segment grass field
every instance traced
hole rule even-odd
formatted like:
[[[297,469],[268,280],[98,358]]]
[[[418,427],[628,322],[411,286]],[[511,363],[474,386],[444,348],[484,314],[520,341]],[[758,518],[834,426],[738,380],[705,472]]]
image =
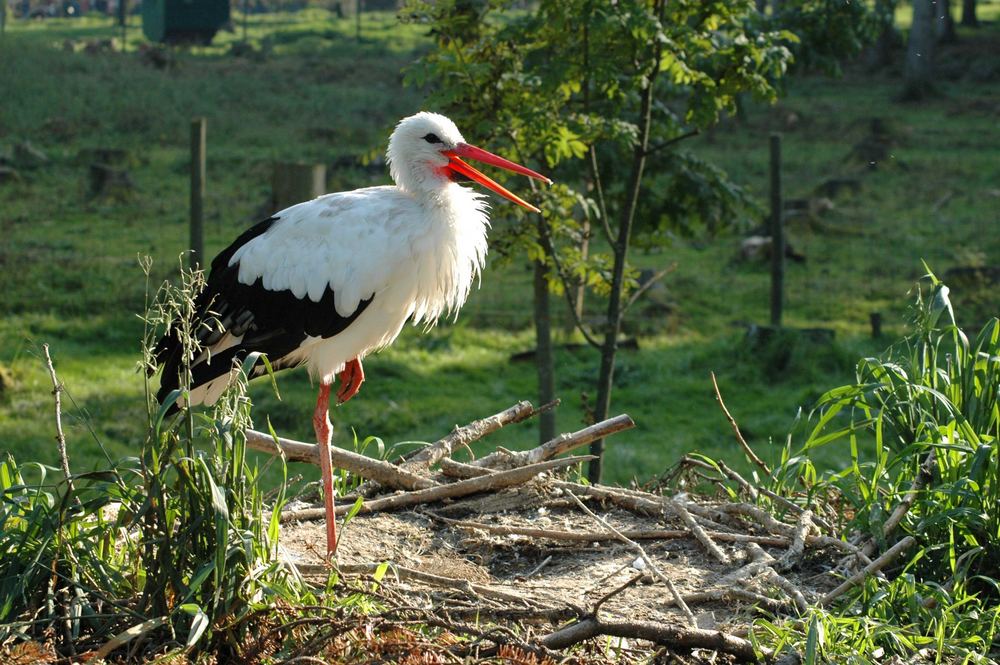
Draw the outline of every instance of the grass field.
[[[127,53],[68,50],[66,41],[113,37],[120,33],[99,19],[14,23],[0,39],[0,152],[26,139],[49,156],[46,164],[19,166],[20,181],[0,183],[0,365],[14,381],[0,392],[0,448],[24,460],[56,461],[49,380],[38,347],[47,341],[72,401],[66,413],[71,460],[78,471],[103,464],[99,440],[113,458],[134,453],[144,433],[142,377],[135,371],[146,287],[137,256],[154,257],[154,285],[176,275],[177,258],[187,242],[188,122],[201,114],[209,121],[207,249],[217,252],[244,227],[266,215],[271,161],[297,159],[343,165],[346,158],[380,152],[395,120],[421,108],[422,92],[402,86],[401,72],[430,42],[417,26],[400,26],[389,15],[365,14],[362,42],[354,41],[354,23],[313,12],[252,18],[250,36],[259,57],[243,58],[227,54],[240,35],[223,32],[212,47],[177,52],[172,68],[160,70],[142,60],[138,26],[130,26]],[[801,198],[830,176],[858,178],[861,191],[834,199],[835,208],[813,224],[792,224],[789,239],[808,260],[789,265],[786,324],[835,330],[833,345],[798,340],[752,351],[744,341],[745,323],[767,320],[767,267],[736,261],[739,239],[731,236],[636,254],[636,263],[650,268],[678,264],[659,296],[668,306],[646,311],[634,329],[642,350],[621,355],[613,411],[631,413],[639,427],[611,442],[607,470],[612,481],[653,477],[691,449],[736,460],[740,456],[712,394],[708,372],[715,371],[729,406],[753,446],[772,459],[797,419],[824,390],[850,380],[857,358],[880,351],[904,330],[907,296],[925,261],[940,275],[951,267],[1000,263],[998,164],[1000,89],[996,79],[977,80],[972,66],[996,52],[996,26],[971,33],[942,58],[954,76],[942,83],[943,97],[918,105],[896,105],[897,79],[851,71],[841,80],[809,75],[794,79],[778,108],[750,106],[746,125],[728,123],[686,146],[719,164],[764,201],[768,133],[784,131],[786,193]],[[488,271],[460,318],[425,335],[409,329],[392,349],[365,362],[369,379],[359,396],[334,414],[340,445],[350,445],[350,432],[394,442],[433,440],[454,426],[535,396],[533,366],[509,361],[510,354],[531,349],[529,268],[516,263]],[[309,440],[314,391],[303,371],[279,376],[280,402],[265,384],[253,388],[258,426],[268,418],[281,435]],[[582,422],[581,392],[594,393],[597,353],[562,351],[558,359],[559,427],[576,430]],[[88,196],[86,149],[127,149],[135,191],[117,200]],[[876,117],[887,120],[892,136],[890,159],[873,170],[846,158]],[[387,175],[348,165],[330,170],[330,191],[387,182]],[[978,321],[1000,309],[995,294],[957,290],[959,313]],[[525,448],[537,438],[529,423],[498,433],[488,444]],[[872,341],[868,321],[870,311],[882,311],[887,335]]]

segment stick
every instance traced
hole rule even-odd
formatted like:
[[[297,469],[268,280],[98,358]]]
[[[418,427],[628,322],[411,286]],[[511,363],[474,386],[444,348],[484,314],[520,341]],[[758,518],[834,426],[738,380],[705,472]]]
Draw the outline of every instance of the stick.
[[[636,513],[649,516],[660,517],[665,513],[665,507],[662,497],[658,497],[654,495],[642,496],[643,493],[608,488],[603,486],[585,485],[564,481],[553,481],[549,486],[567,493],[574,493],[608,501],[617,506]]]
[[[725,564],[729,564],[729,558],[714,542],[681,503],[670,499],[665,499],[666,503],[683,522],[710,554],[721,563]]]
[[[839,586],[824,596],[819,602],[820,606],[825,606],[862,581],[871,574],[879,571],[891,563],[917,541],[911,536],[907,536],[859,572],[848,579]]]
[[[764,471],[766,475],[771,475],[771,471],[763,460],[758,457],[746,441],[742,434],[736,421],[727,408],[724,402],[719,389],[714,372],[710,372],[712,382],[716,399],[733,430],[738,442],[749,459]]]
[[[684,602],[671,580],[662,573],[645,551],[638,543],[630,539],[597,514],[592,511],[576,496],[572,492],[568,492],[569,497],[586,513],[638,553],[642,560],[654,575],[666,584],[671,592],[678,606],[685,614],[692,626],[697,626],[697,621],[693,614]]]
[[[572,433],[563,434],[531,450],[520,452],[495,452],[471,463],[469,465],[483,468],[512,467],[535,463],[552,458],[596,440],[634,427],[635,423],[626,413],[595,424]]]
[[[788,550],[781,557],[776,564],[776,569],[787,570],[793,567],[796,562],[800,559],[804,551],[807,536],[812,527],[812,512],[807,510],[801,514],[793,535],[792,543]]]
[[[559,459],[444,485],[438,485],[425,489],[401,493],[365,502],[359,511],[362,514],[439,501],[448,498],[454,498],[485,491],[501,489],[526,482],[542,472],[570,466],[588,460],[591,456],[579,456]],[[320,507],[282,513],[281,522],[300,520],[318,519],[324,517],[325,513]],[[353,506],[341,505],[336,508],[336,515],[343,515],[352,510]]]
[[[441,587],[461,590],[479,598],[488,598],[516,603],[521,606],[527,605],[525,597],[521,595],[504,592],[489,586],[472,583],[467,580],[437,575],[399,565],[393,562],[389,562],[389,570],[399,579],[410,579]],[[382,564],[378,563],[359,563],[357,564],[342,564],[335,567],[339,572],[354,575],[374,574]],[[329,566],[317,564],[294,564],[302,575],[326,575],[331,571]]]
[[[451,433],[429,446],[420,450],[400,466],[411,471],[418,471],[432,466],[442,459],[450,456],[455,449],[466,445],[502,428],[507,425],[520,422],[539,413],[529,401],[522,401],[509,408],[492,416],[475,421],[463,427],[456,427]]]
[[[64,389],[58,380],[49,351],[48,343],[42,345],[47,367],[53,387],[54,405],[56,432],[56,438],[62,469],[64,473],[68,488],[68,493],[73,494],[75,490],[71,475],[66,448],[66,441],[61,422],[61,394]]]
[[[436,485],[433,481],[401,469],[390,463],[331,446],[330,451],[333,465],[347,470],[357,475],[375,480],[388,487],[411,490],[428,488]],[[253,430],[246,430],[247,446],[252,449],[275,454],[280,452],[289,461],[301,461],[318,465],[320,460],[318,445],[281,438],[276,439],[267,434]]]
[[[618,536],[612,532],[597,532],[563,531],[532,527],[522,527],[506,525],[494,525],[477,522],[451,519],[427,510],[426,515],[434,519],[460,528],[484,531],[498,535],[519,535],[531,538],[542,538],[560,541],[579,542],[600,542],[610,540],[618,540]],[[788,547],[791,543],[790,539],[784,537],[766,536],[712,531],[707,533],[714,539],[725,542],[752,543],[776,547]],[[695,538],[690,530],[673,529],[675,530],[622,530],[618,532],[633,540],[666,540]]]
[[[694,605],[706,602],[719,602],[737,599],[755,603],[770,612],[776,614],[784,612],[788,609],[787,604],[747,589],[733,586],[734,587],[720,588],[683,595],[684,601],[690,605]],[[667,599],[666,603],[671,605],[674,599]]]
[[[539,638],[539,642],[548,649],[564,649],[578,643],[599,635],[606,635],[646,640],[670,647],[689,649],[699,648],[710,649],[730,654],[743,662],[758,662],[753,644],[747,640],[719,631],[694,628],[685,628],[668,624],[639,621],[616,622],[604,621],[593,616]],[[760,648],[765,657],[769,657],[773,654],[769,649]]]

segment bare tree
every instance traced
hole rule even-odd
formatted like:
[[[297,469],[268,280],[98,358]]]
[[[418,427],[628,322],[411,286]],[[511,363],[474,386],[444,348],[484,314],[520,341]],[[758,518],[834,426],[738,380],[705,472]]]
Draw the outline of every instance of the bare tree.
[[[901,97],[906,100],[921,99],[933,93],[933,60],[936,37],[934,25],[935,21],[935,0],[913,0],[913,19],[908,41],[904,72],[904,89]]]

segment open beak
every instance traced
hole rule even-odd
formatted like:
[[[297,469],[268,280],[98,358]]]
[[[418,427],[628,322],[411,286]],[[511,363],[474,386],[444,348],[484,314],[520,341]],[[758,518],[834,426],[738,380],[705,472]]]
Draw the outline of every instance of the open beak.
[[[442,151],[449,159],[449,163],[444,168],[451,174],[458,174],[474,181],[515,203],[534,212],[541,212],[538,208],[517,196],[466,162],[462,158],[472,159],[484,163],[500,167],[510,171],[543,181],[547,184],[553,183],[550,179],[525,167],[505,159],[487,151],[464,143],[458,143],[453,150]]]

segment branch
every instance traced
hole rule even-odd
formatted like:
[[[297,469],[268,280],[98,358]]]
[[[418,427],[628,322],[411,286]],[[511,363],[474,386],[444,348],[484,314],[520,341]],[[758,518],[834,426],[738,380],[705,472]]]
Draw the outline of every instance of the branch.
[[[474,461],[469,465],[483,468],[512,467],[535,463],[552,458],[596,440],[634,427],[635,423],[626,413],[571,433],[563,434],[531,450],[519,452],[495,452]]]
[[[860,583],[871,574],[876,573],[891,563],[917,541],[911,536],[907,536],[859,572],[848,579],[839,586],[824,596],[818,603],[822,606],[826,606],[854,586]]]
[[[600,213],[600,220],[607,240],[609,244],[614,244],[614,235],[609,225],[607,209],[603,189],[596,153],[596,148],[593,144],[589,146],[590,165],[591,175],[596,189]]]
[[[719,651],[730,654],[742,662],[759,662],[752,642],[720,631],[684,627],[646,621],[605,621],[592,616],[567,627],[558,630],[540,638],[539,642],[548,649],[564,649],[593,637],[605,635],[645,640],[673,648],[693,649],[700,648]],[[772,654],[770,650],[762,647],[761,652],[768,659]]]
[[[728,420],[735,434],[737,441],[743,449],[748,458],[764,471],[766,475],[771,475],[771,471],[768,467],[755,453],[744,438],[737,423],[727,408],[720,393],[714,372],[710,373],[716,398],[725,416]]]
[[[673,596],[678,606],[683,612],[692,626],[697,626],[697,621],[693,614],[680,595],[670,578],[663,574],[653,561],[646,553],[642,546],[630,539],[604,519],[592,511],[576,496],[571,492],[567,492],[568,496],[587,514],[609,531],[615,535],[619,540],[628,545],[636,552],[655,577],[665,583]]]
[[[433,519],[464,529],[478,530],[497,535],[518,535],[528,537],[573,542],[600,542],[619,539],[615,532],[583,531],[566,531],[533,527],[523,527],[508,525],[494,525],[471,521],[452,519],[429,511],[425,513]],[[707,533],[714,539],[725,542],[754,543],[775,547],[788,547],[791,543],[790,539],[782,537],[712,531]],[[676,529],[649,529],[647,530],[622,530],[618,532],[631,540],[669,540],[694,538],[693,534],[690,530]]]
[[[453,431],[430,446],[420,450],[409,459],[401,464],[402,469],[413,471],[426,469],[442,459],[450,456],[455,449],[466,445],[502,428],[506,425],[521,422],[552,406],[546,405],[537,410],[527,401],[522,401],[507,409],[492,416],[475,421],[463,427],[456,427]]]
[[[332,446],[330,450],[333,465],[365,478],[369,478],[389,487],[400,489],[420,489],[432,487],[437,484],[426,478],[401,469],[390,463]],[[317,445],[281,438],[275,438],[267,434],[253,430],[246,430],[247,446],[252,449],[273,454],[283,454],[288,461],[300,461],[318,465],[320,456]]]
[[[542,224],[540,236],[544,250],[552,260],[557,275],[563,287],[563,291],[568,303],[572,318],[576,327],[581,333],[589,344],[595,348],[601,348],[600,343],[586,328],[577,310],[577,303],[573,293],[573,288],[558,257],[547,226]]]
[[[656,272],[648,279],[639,286],[622,308],[623,316],[635,304],[642,295],[665,276],[677,268],[676,262],[669,267]]]
[[[373,500],[364,502],[359,512],[363,514],[434,502],[449,498],[455,498],[486,491],[502,489],[527,482],[542,472],[570,466],[589,459],[591,456],[578,456],[558,459],[474,478],[444,485],[437,485],[430,488],[396,494]],[[325,516],[325,510],[321,508],[311,508],[297,511],[287,511],[281,515],[281,522],[299,520],[320,519]],[[336,515],[344,515],[354,509],[352,505],[341,505],[336,508]]]
[[[49,351],[49,346],[46,342],[42,347],[53,388],[56,434],[56,438],[62,469],[64,473],[68,488],[68,493],[73,494],[75,490],[70,471],[66,447],[66,439],[62,428],[61,417],[61,394],[64,387],[59,383]]]
[[[646,149],[644,155],[647,157],[657,152],[670,146],[700,134],[700,130],[695,129]]]

